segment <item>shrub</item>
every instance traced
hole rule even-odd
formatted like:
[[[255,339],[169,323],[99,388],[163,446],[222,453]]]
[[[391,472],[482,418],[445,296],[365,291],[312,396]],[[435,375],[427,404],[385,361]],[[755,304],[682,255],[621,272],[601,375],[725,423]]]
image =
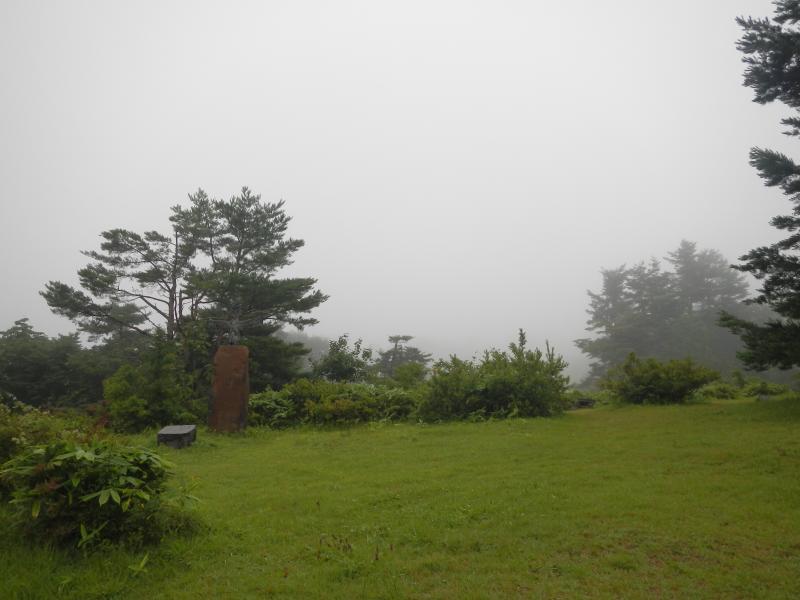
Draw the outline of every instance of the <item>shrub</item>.
[[[352,349],[349,345],[349,338],[346,334],[341,336],[335,341],[330,341],[328,350],[318,361],[313,363],[313,369],[316,376],[325,378],[334,381],[347,381],[352,382],[365,380],[369,374],[372,357],[371,349],[361,347],[363,343],[361,339],[355,340]]]
[[[28,446],[38,444],[42,444],[57,440],[75,440],[84,438],[90,434],[88,420],[76,415],[58,415],[26,405],[20,402],[15,402],[10,406],[0,404],[0,465]]]
[[[23,533],[43,541],[82,547],[104,541],[119,541],[134,545],[155,541],[163,534],[165,525],[162,496],[170,465],[155,453],[143,448],[118,446],[108,442],[85,444],[60,441],[28,448],[2,467],[0,477],[12,490],[11,505],[16,524]]]
[[[301,422],[302,415],[294,401],[285,393],[277,391],[267,390],[250,396],[248,407],[248,424],[252,426],[264,426],[275,429],[285,427]]]
[[[601,382],[601,387],[613,393],[620,402],[636,404],[669,404],[686,402],[694,391],[719,378],[719,373],[694,363],[691,359],[673,360],[663,363],[651,358],[643,360],[631,353],[623,364],[611,370]]]
[[[324,424],[345,424],[379,420],[394,420],[408,418],[416,408],[416,395],[411,391],[368,384],[300,379],[278,391],[267,391],[251,396],[248,414],[249,425],[279,428],[301,423]]]
[[[400,388],[407,389],[412,389],[424,382],[428,370],[425,364],[418,362],[407,362],[396,367],[392,378]]]
[[[111,426],[120,432],[137,432],[149,427],[179,422],[188,423],[202,420],[207,404],[195,398],[191,375],[184,370],[175,344],[157,337],[139,366],[123,365],[109,378],[104,381],[104,396],[107,403]]]
[[[419,406],[418,413],[423,420],[435,420],[439,419],[464,418],[481,408],[480,395],[481,379],[478,367],[474,362],[462,360],[452,355],[448,361],[440,360],[435,363],[432,369],[432,375],[428,383],[427,392]]]
[[[760,379],[752,378],[747,381],[744,385],[742,392],[744,395],[753,397],[766,396],[774,396],[790,392],[790,390],[787,386],[766,381]]]
[[[308,421],[316,424],[347,424],[372,421],[377,417],[375,395],[363,390],[348,389],[340,393],[323,397],[319,402],[307,402]]]
[[[453,357],[448,361],[438,361],[434,366],[425,397],[419,408],[420,418],[427,419],[464,418],[474,416],[506,417],[511,416],[548,416],[562,412],[566,405],[565,396],[570,378],[562,374],[567,364],[547,343],[545,351],[526,349],[526,336],[520,329],[518,342],[510,344],[509,350],[503,352],[495,350],[485,353],[481,362],[466,361]]]
[[[377,410],[382,420],[403,420],[412,416],[416,410],[419,402],[419,387],[412,389],[406,389],[385,387],[383,388],[377,388]]]
[[[696,390],[693,395],[694,398],[700,400],[727,399],[733,399],[740,395],[741,392],[735,385],[720,381],[716,381],[705,385]]]

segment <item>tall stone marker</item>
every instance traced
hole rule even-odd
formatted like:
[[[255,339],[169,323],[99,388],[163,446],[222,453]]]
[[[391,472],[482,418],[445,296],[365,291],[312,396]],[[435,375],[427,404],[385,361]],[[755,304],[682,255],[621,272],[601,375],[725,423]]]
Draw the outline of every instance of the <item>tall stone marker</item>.
[[[214,358],[213,399],[209,421],[210,429],[221,432],[236,432],[242,430],[246,425],[248,400],[249,396],[249,351],[246,346],[234,345],[223,345],[218,348]]]

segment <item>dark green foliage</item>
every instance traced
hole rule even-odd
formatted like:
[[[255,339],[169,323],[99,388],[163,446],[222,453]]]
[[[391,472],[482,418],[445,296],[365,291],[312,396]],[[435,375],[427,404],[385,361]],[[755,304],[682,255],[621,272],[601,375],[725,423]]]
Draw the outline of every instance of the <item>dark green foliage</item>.
[[[268,390],[257,394],[253,394],[249,397],[247,420],[249,426],[266,427],[277,429],[286,427],[300,423],[304,415],[302,409],[296,405],[292,398],[286,393],[279,391]]]
[[[664,271],[659,262],[654,260],[634,266],[602,271],[603,285],[599,293],[589,292],[590,304],[587,327],[596,337],[576,340],[576,345],[593,359],[589,383],[599,380],[611,367],[621,364],[630,353],[665,360],[689,356],[720,371],[731,371],[739,365],[736,352],[741,346],[735,335],[718,326],[720,310],[733,311],[754,318],[763,319],[764,311],[754,307],[743,307],[738,303],[746,296],[747,288],[742,276],[730,269],[727,260],[715,250],[698,250],[695,243],[684,240],[675,251],[669,253],[666,260],[672,267],[671,271]]]
[[[368,348],[362,348],[362,340],[358,339],[353,344],[352,349],[349,345],[348,334],[340,336],[337,341],[330,341],[328,350],[319,361],[315,362],[313,371],[315,376],[324,378],[332,381],[349,382],[355,382],[364,381],[369,376],[372,357],[372,350]]]
[[[104,356],[81,347],[77,334],[59,336],[51,338],[33,328],[26,319],[19,319],[9,329],[0,333],[0,394],[9,395],[32,406],[58,406],[84,404],[99,401],[101,394],[101,380],[112,372],[106,370],[114,357],[109,355],[105,360],[93,360]]]
[[[176,343],[157,335],[138,366],[124,365],[112,376],[105,381],[104,389],[111,425],[116,431],[135,432],[153,426],[181,423],[194,423],[203,420],[207,406],[206,402],[197,398],[191,374],[187,373],[180,355],[180,349]]]
[[[248,421],[250,425],[278,428],[305,423],[325,425],[348,424],[372,421],[407,419],[414,411],[417,403],[417,397],[413,391],[362,383],[354,383],[319,380],[300,379],[278,391],[267,391],[251,396],[249,407]]]
[[[337,392],[326,394],[317,402],[310,402],[306,405],[308,422],[321,425],[336,425],[358,423],[363,423],[375,420],[380,420],[377,409],[377,396],[373,391],[368,389],[366,384],[349,384],[347,388]]]
[[[694,391],[719,378],[719,373],[699,365],[690,359],[671,360],[663,363],[651,358],[641,360],[632,352],[623,364],[610,370],[607,375],[601,382],[601,387],[613,393],[620,402],[634,404],[675,404],[687,402]]]
[[[750,273],[762,283],[757,295],[748,302],[770,306],[779,317],[760,323],[727,313],[722,316],[721,323],[742,338],[745,347],[739,356],[749,368],[763,370],[771,366],[787,369],[800,364],[800,232],[800,167],[790,158],[780,152],[756,147],[750,151],[750,160],[767,186],[780,188],[793,205],[791,214],[775,216],[771,221],[772,226],[786,233],[787,237],[768,246],[757,247],[740,258],[743,263],[734,268]],[[775,3],[776,11],[773,22],[767,19],[736,19],[745,32],[738,45],[746,65],[744,84],[754,90],[756,102],[764,104],[777,100],[796,110],[800,110],[800,34],[796,25],[800,16],[800,3],[796,0],[783,0]],[[788,127],[787,135],[800,136],[800,117],[783,118],[782,124]]]
[[[427,385],[427,392],[419,409],[420,417],[429,420],[464,418],[475,416],[519,416],[523,417],[540,416],[549,416],[560,413],[565,407],[565,395],[570,379],[562,373],[568,364],[548,344],[545,351],[526,349],[526,335],[520,330],[518,342],[510,344],[508,351],[503,352],[495,350],[487,352],[479,363],[461,360],[456,357],[435,363],[432,375]]]
[[[411,361],[400,365],[394,368],[392,380],[401,388],[406,389],[412,389],[422,384],[428,372],[427,367],[422,362]]]
[[[482,403],[481,398],[482,382],[479,369],[479,365],[472,361],[460,359],[454,355],[448,360],[439,360],[433,365],[431,378],[428,383],[428,389],[419,408],[419,416],[424,420],[440,420],[465,418],[472,413],[480,411]]]
[[[47,445],[31,447],[4,465],[0,471],[0,479],[12,488],[11,504],[16,524],[23,533],[44,542],[82,547],[104,541],[123,542],[133,545],[157,541],[163,533],[162,522],[158,517],[163,505],[162,498],[170,465],[148,449],[119,446],[104,441],[83,445],[66,442],[54,442]]]
[[[306,367],[306,358],[309,353],[309,349],[299,342],[288,342],[276,336],[268,334],[259,335],[255,332],[246,331],[241,343],[248,347],[250,352],[249,373],[251,389],[278,389],[302,375]]]
[[[400,420],[408,418],[415,408],[415,396],[406,390],[360,383],[348,384],[326,382],[328,388],[321,393],[318,402],[307,402],[306,407],[309,422],[317,424],[345,424],[371,421]]]

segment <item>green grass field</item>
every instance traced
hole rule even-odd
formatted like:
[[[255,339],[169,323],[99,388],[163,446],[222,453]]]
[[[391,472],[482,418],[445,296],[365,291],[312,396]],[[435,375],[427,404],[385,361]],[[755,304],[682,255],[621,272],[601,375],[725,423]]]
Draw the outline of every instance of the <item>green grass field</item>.
[[[195,447],[166,453],[177,465],[178,477],[197,481],[198,513],[209,529],[190,537],[171,539],[150,550],[145,573],[133,570],[145,554],[116,550],[88,556],[27,547],[6,533],[0,541],[0,598],[517,598],[800,598],[800,402],[791,399],[662,407],[601,408],[572,412],[561,418],[435,425],[372,425],[339,430],[250,431],[241,437],[202,434]]]

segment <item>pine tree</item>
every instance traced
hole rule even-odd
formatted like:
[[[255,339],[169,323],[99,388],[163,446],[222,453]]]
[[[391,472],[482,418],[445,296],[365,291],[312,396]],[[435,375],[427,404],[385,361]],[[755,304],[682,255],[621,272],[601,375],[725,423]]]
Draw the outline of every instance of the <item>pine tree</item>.
[[[763,323],[748,321],[725,312],[720,322],[742,338],[745,348],[739,356],[748,367],[761,370],[774,366],[785,369],[800,365],[800,221],[800,167],[791,158],[777,151],[755,147],[750,151],[750,162],[768,187],[778,187],[793,205],[791,214],[775,216],[771,221],[772,226],[787,233],[787,237],[771,245],[758,247],[739,258],[743,262],[734,268],[750,273],[762,283],[757,295],[747,302],[770,306],[778,316]],[[779,101],[800,112],[800,29],[797,25],[800,20],[800,0],[782,0],[775,2],[776,12],[772,20],[766,19],[740,18],[736,21],[745,31],[737,46],[744,55],[745,70],[744,85],[755,91],[754,101],[763,104]],[[800,115],[782,119],[788,136],[800,136]]]
[[[122,228],[102,232],[101,250],[84,252],[93,261],[78,272],[81,290],[57,281],[49,282],[42,294],[53,311],[69,318],[83,331],[102,337],[120,329],[146,334],[162,329],[167,340],[184,340],[197,323],[202,322],[215,332],[215,343],[236,341],[249,330],[258,329],[269,334],[286,324],[302,327],[317,322],[306,315],[328,297],[313,288],[317,280],[310,278],[278,278],[275,273],[291,263],[292,255],[303,246],[303,241],[285,237],[290,218],[284,211],[283,202],[265,203],[248,189],[243,187],[241,194],[227,201],[210,199],[202,190],[191,196],[189,208],[172,207],[172,231],[168,234],[151,231],[140,234]]]
[[[79,271],[80,289],[52,280],[42,293],[52,310],[73,320],[80,330],[102,340],[133,334],[146,338],[149,345],[162,331],[166,342],[179,344],[185,370],[196,374],[197,394],[208,383],[210,358],[218,344],[241,343],[249,345],[254,389],[284,383],[300,372],[306,349],[272,337],[283,325],[306,326],[317,322],[307,314],[328,298],[315,288],[315,278],[281,278],[277,272],[291,263],[292,256],[305,242],[286,236],[289,220],[281,202],[266,203],[246,188],[227,201],[210,198],[201,190],[190,196],[189,207],[173,206],[169,234],[152,231],[138,233],[120,228],[102,232],[101,250],[84,252],[93,261]]]

